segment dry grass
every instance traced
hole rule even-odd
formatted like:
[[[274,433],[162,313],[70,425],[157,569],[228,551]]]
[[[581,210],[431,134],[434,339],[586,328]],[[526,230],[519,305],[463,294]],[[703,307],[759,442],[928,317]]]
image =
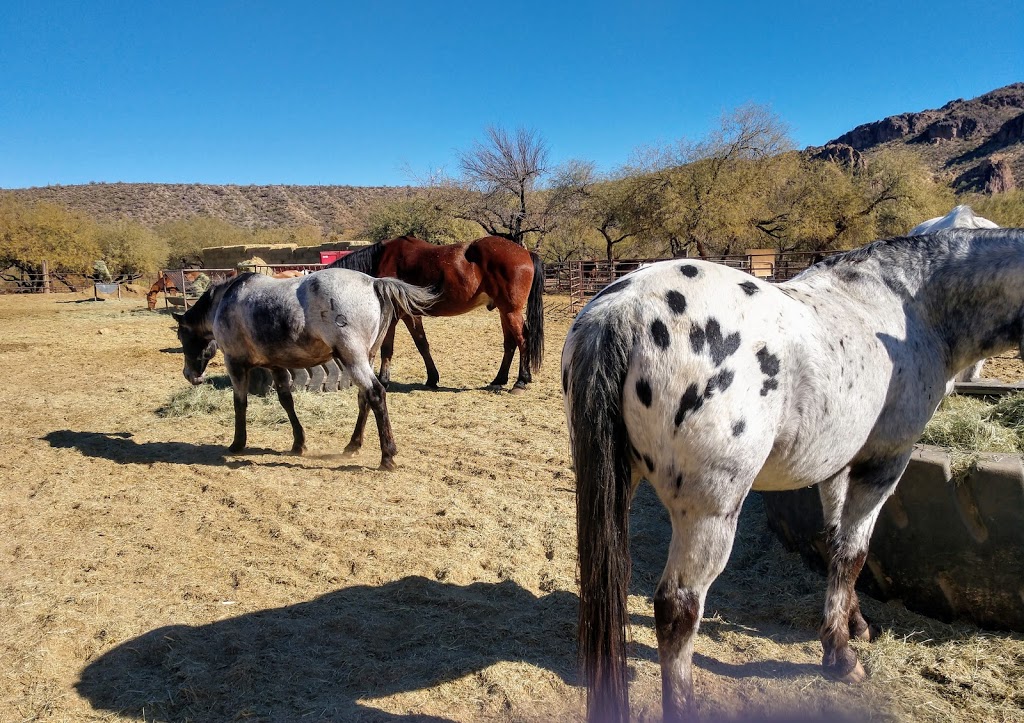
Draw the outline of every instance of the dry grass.
[[[299,395],[298,411],[309,431],[310,456],[289,457],[290,435],[273,401],[252,401],[251,454],[225,457],[231,434],[228,390],[187,388],[169,317],[144,311],[142,300],[74,303],[77,299],[0,297],[3,423],[0,427],[0,661],[0,720],[578,720],[584,703],[575,670],[575,573],[573,488],[556,366],[569,318],[549,316],[547,367],[523,397],[487,392],[500,342],[497,318],[483,311],[426,324],[446,388],[435,393],[418,386],[424,373],[408,338],[400,335],[389,402],[400,452],[397,473],[379,473],[376,434],[356,459],[339,458],[355,417],[355,394]],[[887,632],[878,643],[858,645],[871,679],[852,689],[821,679],[816,632],[824,585],[767,532],[758,496],[750,496],[730,565],[711,591],[697,648],[696,682],[703,714],[720,718],[805,713],[823,718],[844,710],[859,720],[991,721],[1024,719],[1024,640],[963,625],[945,625],[865,598],[864,611]],[[657,719],[660,689],[650,596],[663,563],[669,532],[665,513],[646,488],[634,505],[633,696],[638,719]]]
[[[1024,452],[1024,392],[1004,397],[996,402],[992,402],[966,396],[953,396],[945,398],[926,428],[921,438],[923,443],[944,447],[949,450],[953,479],[961,479],[979,459],[980,453],[986,452],[1019,453]]]

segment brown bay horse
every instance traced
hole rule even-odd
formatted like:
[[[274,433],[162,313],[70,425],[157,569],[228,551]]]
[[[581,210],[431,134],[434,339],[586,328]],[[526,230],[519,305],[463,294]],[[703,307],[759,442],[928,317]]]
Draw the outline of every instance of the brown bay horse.
[[[520,356],[519,374],[512,391],[522,391],[532,379],[531,373],[539,371],[543,355],[543,264],[538,255],[506,239],[490,236],[465,244],[435,245],[408,235],[377,243],[349,254],[330,265],[352,269],[378,277],[394,277],[415,285],[429,288],[440,296],[428,312],[432,316],[453,316],[462,314],[480,306],[499,311],[504,338],[504,352],[498,372],[491,385],[497,387],[507,384],[513,354],[518,348]],[[404,321],[425,363],[428,387],[438,387],[439,374],[431,356],[421,317],[403,316]],[[397,318],[392,323],[381,348],[380,381],[386,386],[389,381]]]

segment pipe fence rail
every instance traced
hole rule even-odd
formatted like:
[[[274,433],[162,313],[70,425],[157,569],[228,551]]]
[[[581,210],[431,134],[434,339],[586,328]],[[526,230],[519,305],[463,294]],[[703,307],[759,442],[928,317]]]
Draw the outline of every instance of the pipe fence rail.
[[[644,265],[667,259],[616,259],[610,263],[606,260],[584,261],[569,261],[547,264],[545,268],[545,293],[567,294],[569,298],[568,310],[573,314],[577,313],[592,297],[614,281]],[[702,260],[718,263],[737,269],[771,282],[779,282],[791,279],[814,263],[837,252],[766,252],[710,257]],[[680,257],[672,260],[684,261],[688,258],[698,261],[697,257]]]

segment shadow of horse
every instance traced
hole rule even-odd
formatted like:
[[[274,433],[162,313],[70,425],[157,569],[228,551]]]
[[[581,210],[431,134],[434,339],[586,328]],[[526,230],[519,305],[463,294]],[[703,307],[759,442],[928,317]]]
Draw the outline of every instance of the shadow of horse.
[[[523,662],[551,671],[568,684],[576,685],[575,637],[576,595],[560,591],[539,597],[511,581],[457,586],[413,575],[378,587],[357,585],[288,607],[259,611],[200,626],[177,625],[158,628],[106,652],[83,669],[75,689],[97,709],[141,717],[148,721],[223,720],[250,717],[267,720],[409,720],[444,721],[448,718],[421,714],[388,714],[366,704],[365,700],[426,689],[476,673],[500,661]]]
[[[255,465],[262,467],[278,467],[296,469],[319,469],[319,465],[311,466],[299,460],[348,460],[339,452],[308,453],[299,458],[280,450],[250,447],[245,452],[234,455],[225,455],[225,445],[198,444],[183,442],[135,442],[127,432],[108,433],[66,430],[55,430],[41,437],[54,448],[74,449],[86,456],[106,459],[119,463],[150,465],[159,462],[173,464],[218,466],[233,469]],[[364,471],[368,469],[368,465],[352,464],[342,464],[332,468],[336,471]],[[255,461],[241,457],[266,455],[298,461]]]

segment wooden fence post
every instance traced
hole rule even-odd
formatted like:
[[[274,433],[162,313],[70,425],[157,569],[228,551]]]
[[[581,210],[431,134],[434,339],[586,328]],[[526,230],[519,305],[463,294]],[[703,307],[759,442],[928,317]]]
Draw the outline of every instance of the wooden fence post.
[[[42,263],[42,273],[43,289],[43,293],[50,293],[51,289],[50,284],[50,279],[48,263],[45,259]]]

